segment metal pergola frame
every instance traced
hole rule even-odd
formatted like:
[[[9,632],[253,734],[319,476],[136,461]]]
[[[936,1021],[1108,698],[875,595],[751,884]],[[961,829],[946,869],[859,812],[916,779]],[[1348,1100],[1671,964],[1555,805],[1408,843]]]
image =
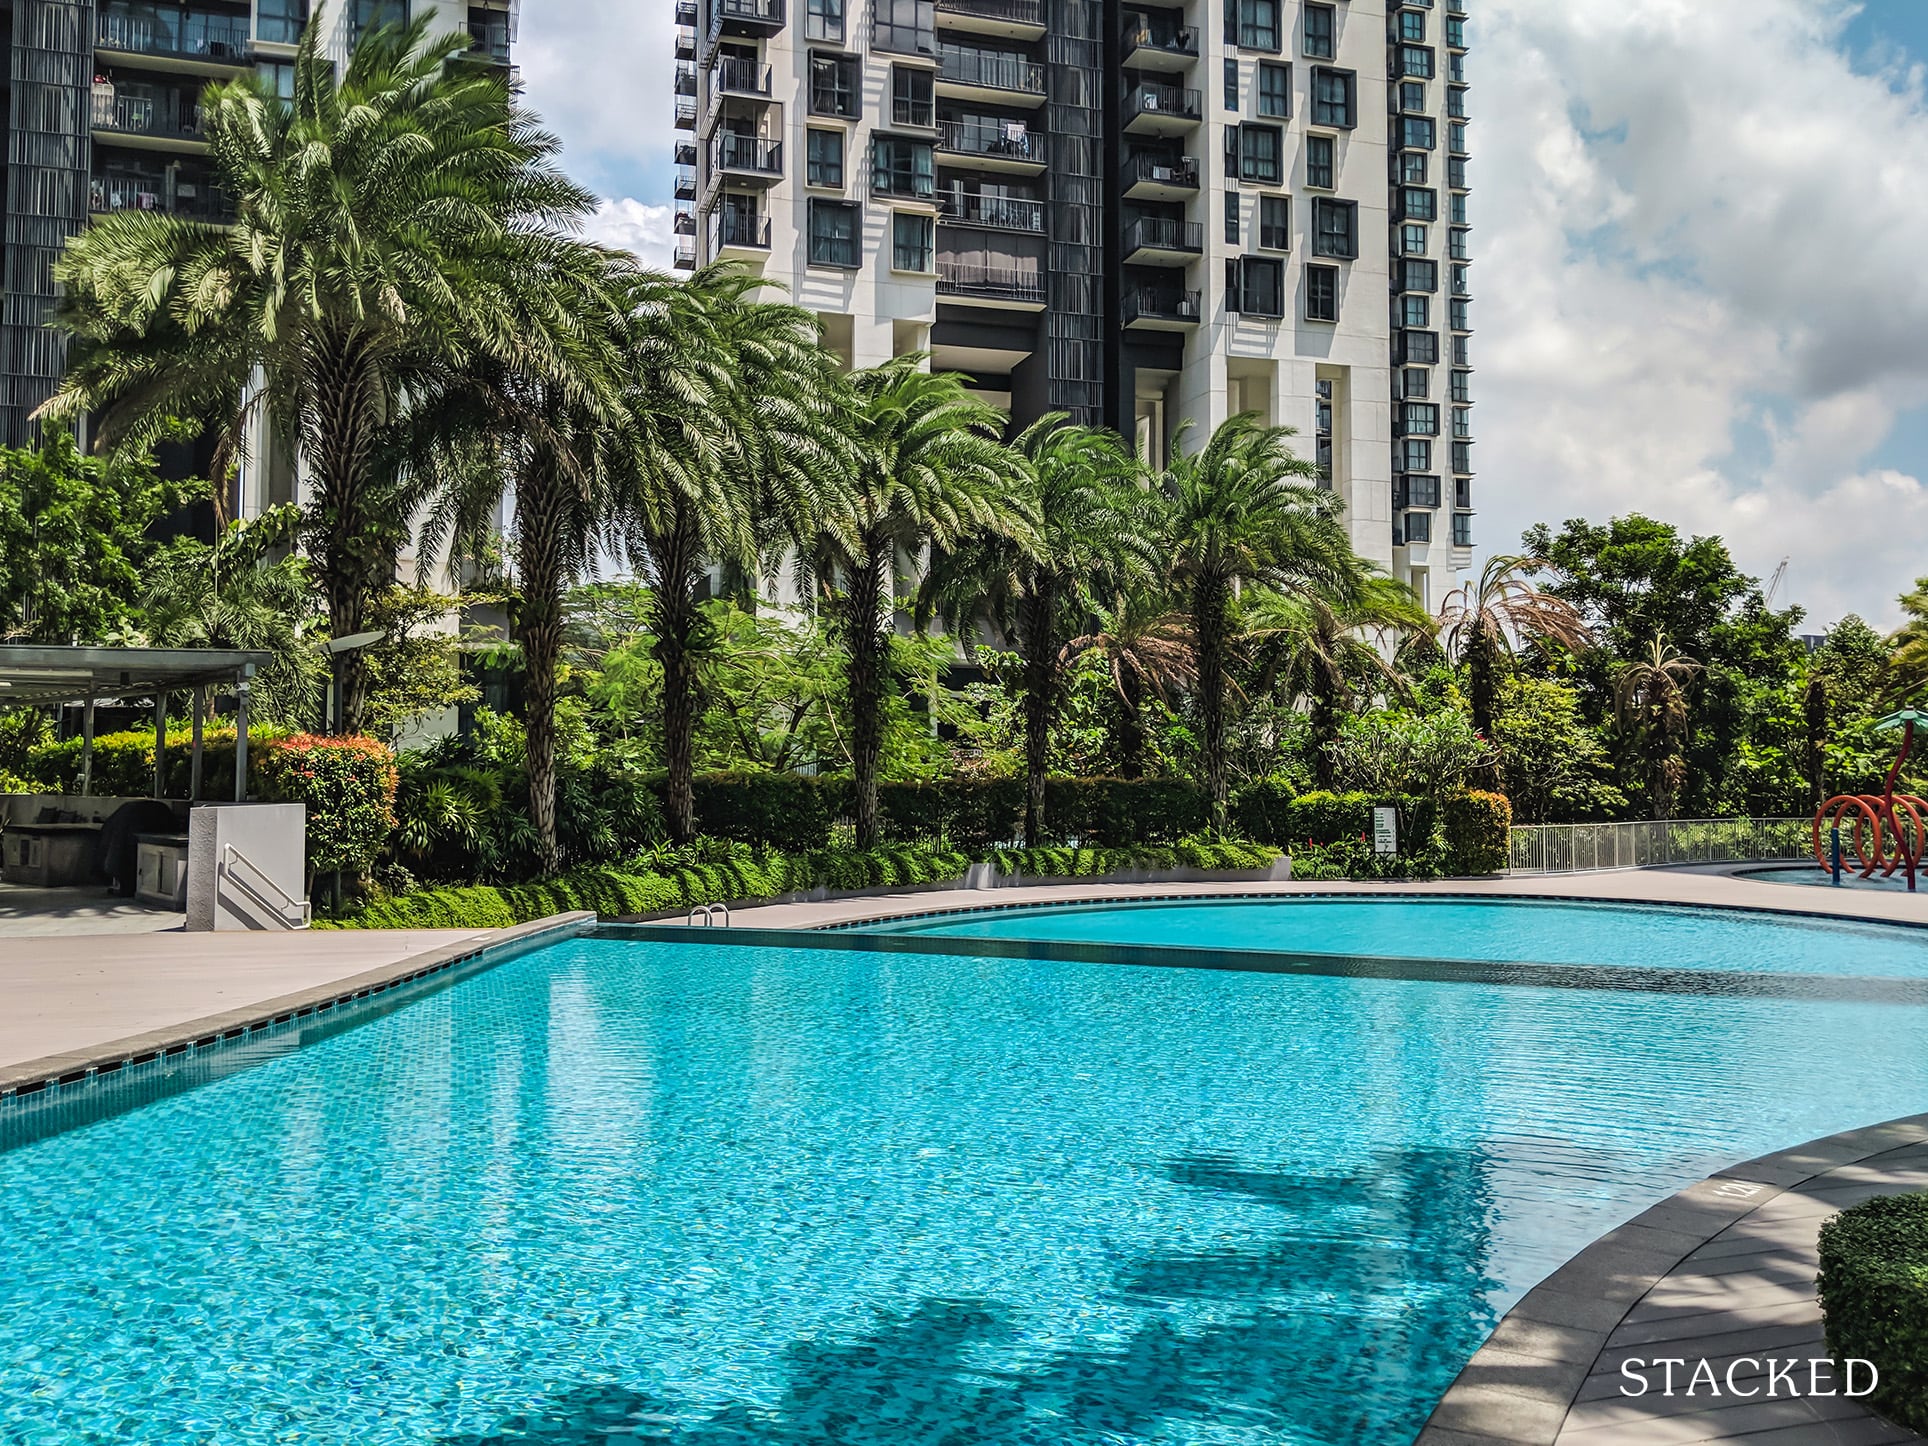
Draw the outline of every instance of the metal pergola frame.
[[[200,800],[204,726],[210,689],[231,687],[235,693],[237,731],[235,801],[246,802],[250,688],[254,674],[274,661],[271,652],[236,650],[0,645],[0,706],[83,704],[83,738],[80,795],[91,796],[95,706],[97,700],[153,696],[155,707],[154,798],[164,797],[166,697],[185,690],[193,696],[190,801]]]

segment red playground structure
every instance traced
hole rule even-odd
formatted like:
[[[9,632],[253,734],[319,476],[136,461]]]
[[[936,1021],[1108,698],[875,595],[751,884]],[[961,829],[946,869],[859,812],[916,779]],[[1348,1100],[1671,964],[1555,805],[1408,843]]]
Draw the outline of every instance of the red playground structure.
[[[1919,797],[1894,791],[1899,772],[1911,752],[1917,722],[1928,721],[1928,715],[1909,709],[1889,715],[1874,725],[1881,730],[1902,729],[1901,748],[1880,795],[1841,795],[1828,799],[1814,815],[1812,842],[1818,866],[1840,878],[1842,846],[1852,848],[1860,878],[1892,877],[1898,869],[1904,870],[1908,889],[1914,892],[1928,830],[1924,823],[1928,802]]]

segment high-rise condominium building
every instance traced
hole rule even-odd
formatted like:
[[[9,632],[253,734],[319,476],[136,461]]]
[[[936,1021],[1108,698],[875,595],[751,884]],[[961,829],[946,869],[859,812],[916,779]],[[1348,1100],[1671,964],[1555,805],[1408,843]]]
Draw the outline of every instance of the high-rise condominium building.
[[[194,0],[181,4],[134,0],[0,0],[0,20],[8,51],[5,159],[4,311],[0,313],[0,443],[18,445],[29,439],[31,414],[56,386],[65,360],[61,339],[44,325],[55,296],[50,267],[66,240],[95,216],[139,208],[219,221],[227,205],[212,175],[200,118],[200,97],[207,84],[256,70],[278,87],[290,87],[296,44],[309,16],[310,0]],[[467,27],[480,62],[507,65],[518,0],[322,0],[315,6],[336,57],[344,57],[362,28],[429,12],[454,31]]]
[[[1160,463],[1180,422],[1201,433],[1240,410],[1296,427],[1346,504],[1355,543],[1435,604],[1471,555],[1471,479],[1465,0],[1226,0],[1122,5],[1101,0],[677,0],[677,265],[732,259],[756,267],[820,317],[829,341],[854,367],[928,349],[934,367],[966,373],[1020,422],[1057,409],[1133,436],[1146,459]]]

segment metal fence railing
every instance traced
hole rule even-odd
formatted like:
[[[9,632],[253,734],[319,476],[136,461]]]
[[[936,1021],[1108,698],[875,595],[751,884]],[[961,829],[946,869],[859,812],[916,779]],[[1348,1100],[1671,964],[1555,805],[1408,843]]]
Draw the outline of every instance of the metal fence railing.
[[[1514,872],[1566,872],[1647,867],[1656,865],[1803,858],[1811,851],[1811,820],[1806,818],[1732,818],[1585,824],[1518,826],[1511,830],[1510,867]]]

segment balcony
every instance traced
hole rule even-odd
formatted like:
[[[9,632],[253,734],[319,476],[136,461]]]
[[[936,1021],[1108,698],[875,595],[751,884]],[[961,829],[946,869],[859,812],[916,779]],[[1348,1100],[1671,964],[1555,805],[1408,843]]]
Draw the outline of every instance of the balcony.
[[[768,37],[783,29],[786,14],[784,0],[711,0],[711,34],[713,38],[724,35],[744,37]]]
[[[1135,82],[1128,87],[1125,96],[1126,132],[1130,134],[1176,134],[1196,125],[1202,116],[1202,96],[1200,90],[1147,82]]]
[[[169,68],[198,73],[223,74],[250,65],[249,18],[166,6],[134,6],[110,5],[101,9],[96,16],[96,49],[169,62]]]
[[[1132,264],[1184,265],[1203,252],[1203,225],[1199,222],[1149,216],[1136,219],[1125,229],[1123,250],[1125,262]]]
[[[1133,59],[1156,61],[1163,57],[1194,61],[1200,55],[1198,31],[1194,27],[1167,22],[1155,23],[1151,17],[1142,14],[1128,15],[1121,41],[1121,52],[1127,63],[1139,63]]]
[[[118,94],[111,83],[96,83],[91,100],[91,128],[98,139],[117,139],[144,149],[206,151],[206,143],[197,101],[190,95],[143,96]]]
[[[673,234],[681,236],[694,236],[696,232],[696,220],[694,212],[687,208],[677,208],[673,220]]]
[[[673,266],[680,270],[693,270],[696,264],[696,248],[693,240],[678,239],[675,245],[673,255]]]
[[[675,101],[674,114],[674,127],[680,130],[695,130],[697,116],[697,108],[693,99],[679,98]]]
[[[1170,156],[1140,153],[1130,156],[1123,169],[1122,180],[1124,197],[1137,200],[1181,200],[1197,193],[1200,187],[1200,170],[1196,159],[1184,156]]]
[[[675,143],[673,150],[673,163],[679,167],[694,167],[697,162],[697,147],[693,141],[680,140]]]
[[[729,96],[756,99],[769,99],[772,93],[772,73],[770,67],[737,57],[722,57],[715,61],[710,68],[710,85],[713,96]]]
[[[969,158],[974,169],[1036,175],[1043,171],[1046,161],[1044,136],[1022,121],[995,122],[983,120],[960,121],[939,119],[936,151],[947,156]]]
[[[96,215],[109,215],[127,212],[159,212],[190,220],[227,224],[233,220],[232,208],[217,188],[207,181],[187,181],[150,176],[96,176],[90,180],[89,210]]]
[[[1045,306],[1047,294],[1044,279],[1039,272],[986,265],[981,263],[952,261],[939,257],[937,264],[937,290],[939,294],[967,299],[975,303],[1008,309],[1037,311]]]
[[[725,132],[714,137],[710,150],[710,165],[713,173],[737,179],[769,184],[781,178],[782,142]]]
[[[472,61],[505,69],[511,66],[511,47],[508,13],[500,11],[482,11],[471,9],[467,28],[471,41],[466,57]]]
[[[674,22],[677,26],[693,28],[698,24],[698,7],[695,0],[677,0],[674,9]]]
[[[732,253],[768,253],[771,245],[771,223],[767,217],[726,210],[712,216],[709,233],[711,259],[724,259]]]
[[[1046,25],[1044,0],[935,0],[936,25],[941,29],[1014,39],[1037,39],[1043,35]]]
[[[698,79],[694,65],[690,63],[678,63],[675,68],[673,82],[673,93],[678,96],[694,97],[698,90]]]
[[[983,100],[1006,104],[1022,103],[1041,104],[1045,95],[1044,66],[1025,57],[1011,53],[940,44],[937,93],[950,98]]]
[[[1152,286],[1127,286],[1122,297],[1123,322],[1127,329],[1181,331],[1200,324],[1202,318],[1202,292],[1195,290],[1170,289]]]
[[[947,223],[1037,234],[1044,232],[1043,202],[944,190],[937,195],[939,218]]]
[[[692,166],[677,166],[673,183],[674,198],[680,201],[691,200],[695,198],[697,186],[696,175]]]
[[[680,61],[693,61],[696,54],[696,39],[693,31],[686,29],[679,29],[674,44],[674,58]]]

